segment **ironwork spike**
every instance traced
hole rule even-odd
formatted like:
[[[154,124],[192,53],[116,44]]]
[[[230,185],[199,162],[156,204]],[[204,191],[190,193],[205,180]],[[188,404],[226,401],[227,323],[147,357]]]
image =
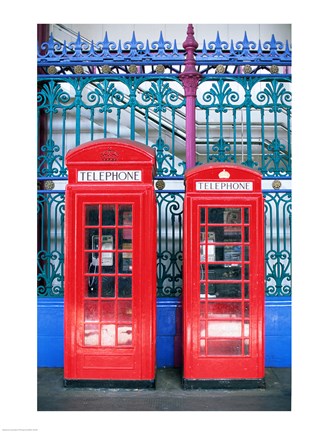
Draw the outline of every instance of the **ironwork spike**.
[[[149,57],[150,55],[150,50],[149,41],[147,38],[146,42],[146,46],[145,50],[144,55],[145,56]]]
[[[109,41],[107,32],[106,30],[105,35],[103,42],[103,50],[109,50]]]
[[[207,53],[206,41],[204,38],[203,42],[202,53],[202,55],[206,55]]]
[[[174,43],[173,54],[176,54],[177,56],[178,52],[177,45],[176,40],[177,39],[174,39]]]
[[[119,39],[117,51],[117,55],[122,55],[122,47],[121,40]]]
[[[164,40],[163,36],[162,31],[160,31],[160,35],[158,43],[159,48],[162,48],[163,50],[164,46]]]
[[[274,35],[273,33],[271,38],[270,45],[270,54],[277,54],[276,44],[276,40]]]
[[[234,56],[236,55],[235,52],[234,42],[232,38],[231,40],[230,49],[230,56]]]
[[[66,40],[64,40],[62,51],[62,56],[65,56],[67,53],[67,49]]]
[[[135,48],[136,49],[137,40],[136,39],[135,31],[133,31],[131,41],[131,48]]]

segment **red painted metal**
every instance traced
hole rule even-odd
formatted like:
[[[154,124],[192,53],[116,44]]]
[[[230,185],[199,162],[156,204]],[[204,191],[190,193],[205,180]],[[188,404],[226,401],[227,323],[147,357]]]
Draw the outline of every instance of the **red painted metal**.
[[[103,139],[84,144],[70,151],[66,156],[69,178],[66,190],[65,297],[65,333],[64,378],[68,382],[87,380],[124,381],[153,381],[155,374],[156,240],[156,202],[153,184],[153,177],[155,173],[155,152],[144,145],[127,140],[113,139]]]
[[[183,291],[184,353],[184,380],[255,380],[264,378],[264,207],[261,189],[261,175],[255,171],[232,164],[210,163],[188,170],[185,176],[186,192],[184,207],[184,287]]]

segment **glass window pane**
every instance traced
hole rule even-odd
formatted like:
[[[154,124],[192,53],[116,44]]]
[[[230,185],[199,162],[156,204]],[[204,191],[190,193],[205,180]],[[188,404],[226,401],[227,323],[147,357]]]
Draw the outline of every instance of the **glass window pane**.
[[[85,301],[84,306],[84,320],[85,322],[98,321],[99,317],[98,316],[98,302],[96,301]]]
[[[131,297],[132,295],[132,277],[119,277],[118,280],[118,297],[124,298]]]
[[[208,279],[211,280],[240,280],[241,278],[241,265],[226,265],[209,264],[208,267]]]
[[[200,211],[200,222],[203,223],[205,222],[205,208],[201,208]]]
[[[249,266],[247,263],[245,266],[245,272],[244,276],[246,280],[249,280]]]
[[[104,204],[102,207],[102,225],[108,225],[112,226],[115,225],[115,205],[113,204]]]
[[[249,223],[249,208],[245,208],[244,211],[244,223]]]
[[[90,226],[99,225],[99,206],[97,205],[86,205],[86,217],[85,224]]]
[[[249,227],[245,227],[244,230],[244,240],[245,242],[249,242],[250,241],[249,238]]]
[[[114,297],[115,295],[115,277],[111,276],[102,276],[102,297]]]
[[[220,223],[224,223],[224,213],[225,209],[223,208],[208,208],[208,223],[211,224]]]
[[[249,246],[245,246],[244,251],[244,259],[245,261],[249,261],[250,258],[249,253]]]
[[[115,324],[103,324],[101,327],[101,345],[104,346],[115,346],[115,339],[116,341],[115,335],[116,331],[115,328]]]
[[[208,304],[207,309],[208,319],[225,318],[241,318],[242,313],[242,309],[241,302],[222,302],[220,303],[216,301],[209,301]]]
[[[244,286],[244,294],[245,298],[249,298],[249,283],[245,283]]]
[[[239,283],[209,283],[208,286],[208,292],[209,296],[213,296],[217,298],[241,298],[241,284]]]
[[[132,344],[132,326],[130,325],[125,325],[121,326],[118,326],[118,345],[121,345],[128,346]]]
[[[85,296],[94,297],[98,297],[98,276],[92,275],[89,276],[85,278],[85,285],[86,283],[85,290]]]
[[[98,243],[99,235],[98,237],[99,231],[98,229],[85,229],[85,249],[88,250],[98,249]]]
[[[132,320],[132,301],[130,300],[125,300],[123,301],[119,301],[118,304],[118,321],[121,322],[131,322]]]
[[[218,253],[219,255],[222,253],[224,257],[224,261],[240,261],[242,260],[241,251],[241,246],[226,246],[222,247],[218,247],[219,251]]]
[[[104,321],[114,321],[115,319],[115,301],[102,301],[101,304],[101,320]]]
[[[99,328],[97,324],[85,324],[84,329],[84,344],[88,346],[97,346],[99,343]]]
[[[223,238],[225,242],[241,242],[242,240],[242,235],[241,226],[226,226],[228,227],[224,227],[224,231]]]
[[[208,340],[207,343],[207,355],[214,355],[218,356],[229,355],[229,356],[242,355],[242,344],[240,339],[238,340],[232,339],[234,340]]]
[[[118,224],[121,225],[126,225],[131,226],[132,224],[132,205],[121,205],[119,206],[118,219]]]
[[[224,219],[224,223],[229,224],[240,224],[241,222],[241,208],[226,208],[225,211]]]
[[[130,252],[122,252],[124,253],[119,253],[119,273],[132,273],[132,253]]]
[[[225,338],[230,337],[239,337],[241,336],[242,328],[241,321],[219,320],[215,321],[208,321],[208,337],[221,337]]]

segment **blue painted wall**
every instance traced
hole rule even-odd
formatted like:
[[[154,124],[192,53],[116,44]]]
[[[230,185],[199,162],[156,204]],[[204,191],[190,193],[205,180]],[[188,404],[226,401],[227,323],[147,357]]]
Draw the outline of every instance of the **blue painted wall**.
[[[266,367],[291,367],[291,298],[266,298],[265,311],[265,359]],[[38,298],[38,367],[63,367],[63,299]],[[159,299],[157,301],[157,367],[181,367],[182,363],[182,308],[180,299]]]

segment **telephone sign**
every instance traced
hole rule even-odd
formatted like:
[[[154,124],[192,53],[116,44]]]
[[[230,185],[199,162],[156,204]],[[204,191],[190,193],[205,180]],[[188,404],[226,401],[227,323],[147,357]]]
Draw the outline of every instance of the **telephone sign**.
[[[69,174],[66,192],[65,291],[65,342],[64,381],[66,386],[120,387],[154,387],[155,377],[156,226],[156,202],[153,184],[155,169],[155,153],[150,147],[132,141],[116,139],[103,139],[84,144],[68,152],[66,159]]]
[[[232,164],[210,163],[187,170],[185,177],[186,191],[184,207],[184,286],[183,290],[184,332],[184,362],[183,383],[185,388],[233,388],[260,387],[264,385],[264,230],[264,207],[261,186],[261,176],[258,172]]]

